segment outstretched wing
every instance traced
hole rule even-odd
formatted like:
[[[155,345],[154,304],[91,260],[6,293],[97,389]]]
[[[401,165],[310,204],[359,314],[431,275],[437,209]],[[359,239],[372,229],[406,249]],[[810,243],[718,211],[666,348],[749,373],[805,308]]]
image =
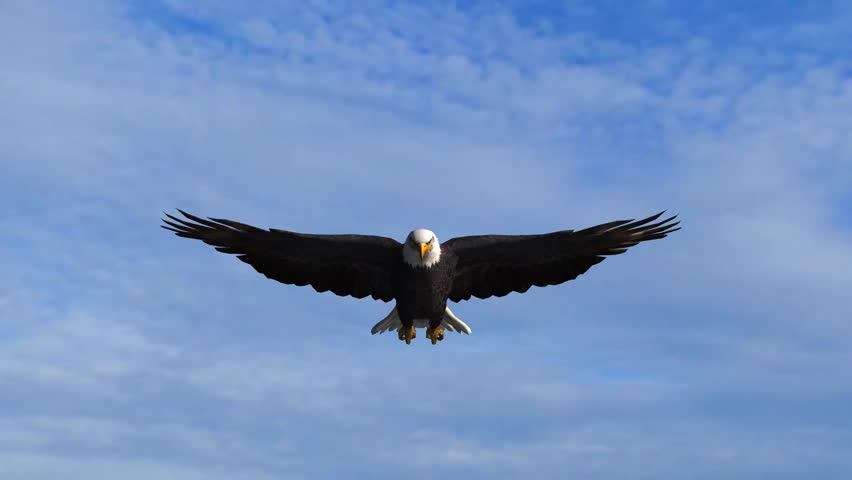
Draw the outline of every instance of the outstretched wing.
[[[574,279],[608,256],[623,253],[630,247],[644,241],[662,238],[681,228],[673,228],[680,222],[671,222],[676,216],[651,224],[665,212],[638,221],[630,220],[610,222],[578,231],[569,230],[537,235],[489,235],[460,237],[449,240],[443,244],[458,256],[457,270],[448,299],[456,302],[468,299],[472,296],[484,299],[493,296],[501,297],[511,292],[525,292],[532,286],[556,285]]]
[[[275,229],[264,230],[256,227],[224,219],[202,219],[179,210],[190,222],[165,214],[171,221],[163,219],[165,225],[160,225],[182,237],[197,239],[215,247],[217,251],[233,254],[265,276],[283,283],[301,286],[310,285],[318,292],[330,291],[338,295],[362,298],[367,296],[387,302],[393,299],[392,277],[394,269],[399,262],[402,245],[395,240],[385,237],[361,235],[327,235],[299,233]]]

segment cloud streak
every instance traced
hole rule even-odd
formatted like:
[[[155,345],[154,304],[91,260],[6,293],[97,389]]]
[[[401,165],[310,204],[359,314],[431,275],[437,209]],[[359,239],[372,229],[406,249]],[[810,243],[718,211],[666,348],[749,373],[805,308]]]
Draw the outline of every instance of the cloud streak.
[[[91,0],[68,12],[54,3],[8,2],[0,8],[0,102],[5,106],[0,137],[0,251],[1,405],[0,477],[18,479],[67,478],[339,478],[341,471],[362,477],[582,478],[835,478],[848,475],[852,387],[847,379],[850,242],[848,188],[852,176],[852,88],[846,55],[813,37],[817,29],[842,40],[848,11],[820,13],[802,6],[797,17],[706,11],[701,27],[676,5],[656,1],[629,13],[579,1],[562,10],[508,3],[501,7],[372,2],[359,6],[270,2],[247,9],[228,2],[109,3]],[[294,231],[371,233],[396,237],[424,225],[443,238],[478,233],[516,233],[581,227],[670,208],[684,219],[684,231],[599,264],[570,285],[452,307],[474,330],[472,337],[451,336],[437,349],[423,341],[404,349],[391,336],[369,336],[369,328],[392,307],[277,284],[203,245],[173,238],[157,227],[160,212],[174,208]]]

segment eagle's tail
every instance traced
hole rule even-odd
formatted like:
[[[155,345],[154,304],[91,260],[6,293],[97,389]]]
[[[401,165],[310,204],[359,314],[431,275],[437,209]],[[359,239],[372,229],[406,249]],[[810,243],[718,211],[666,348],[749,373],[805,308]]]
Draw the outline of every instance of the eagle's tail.
[[[441,325],[448,330],[468,334],[472,333],[470,327],[461,320],[446,306]],[[371,329],[371,334],[382,333],[389,330],[396,330],[402,326],[396,306],[391,312]],[[424,328],[428,325],[424,321],[415,320],[415,327]]]
[[[460,319],[446,306],[442,322],[442,326],[451,331],[455,331],[460,333],[464,333],[469,335],[471,331],[470,327]]]

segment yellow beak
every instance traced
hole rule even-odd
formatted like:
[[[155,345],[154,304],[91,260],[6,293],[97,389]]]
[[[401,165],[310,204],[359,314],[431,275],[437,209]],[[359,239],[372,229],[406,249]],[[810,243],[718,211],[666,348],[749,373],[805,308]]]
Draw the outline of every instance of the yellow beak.
[[[421,255],[421,259],[423,258],[426,252],[432,250],[432,245],[424,243],[420,243]]]

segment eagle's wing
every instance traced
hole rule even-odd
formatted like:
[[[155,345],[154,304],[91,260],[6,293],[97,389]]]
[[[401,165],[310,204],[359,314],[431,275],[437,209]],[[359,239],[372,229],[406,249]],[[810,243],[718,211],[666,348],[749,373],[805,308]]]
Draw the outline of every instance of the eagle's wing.
[[[402,245],[395,240],[385,237],[361,235],[328,235],[299,233],[275,229],[264,230],[256,227],[224,219],[203,219],[177,210],[193,223],[166,214],[171,220],[164,220],[162,227],[175,232],[178,236],[201,240],[221,252],[233,254],[265,276],[283,283],[301,286],[310,285],[318,292],[330,291],[338,295],[362,298],[367,296],[387,302],[393,299],[392,276],[400,258]]]
[[[643,241],[658,239],[681,228],[673,228],[680,222],[671,222],[676,216],[656,223],[652,223],[665,212],[638,221],[630,220],[617,221],[599,225],[578,231],[569,230],[537,235],[490,235],[459,237],[443,243],[458,256],[457,268],[448,299],[457,302],[474,296],[482,299],[492,296],[502,297],[511,292],[525,292],[532,286],[556,285],[574,279],[608,256],[624,253],[629,248]]]

